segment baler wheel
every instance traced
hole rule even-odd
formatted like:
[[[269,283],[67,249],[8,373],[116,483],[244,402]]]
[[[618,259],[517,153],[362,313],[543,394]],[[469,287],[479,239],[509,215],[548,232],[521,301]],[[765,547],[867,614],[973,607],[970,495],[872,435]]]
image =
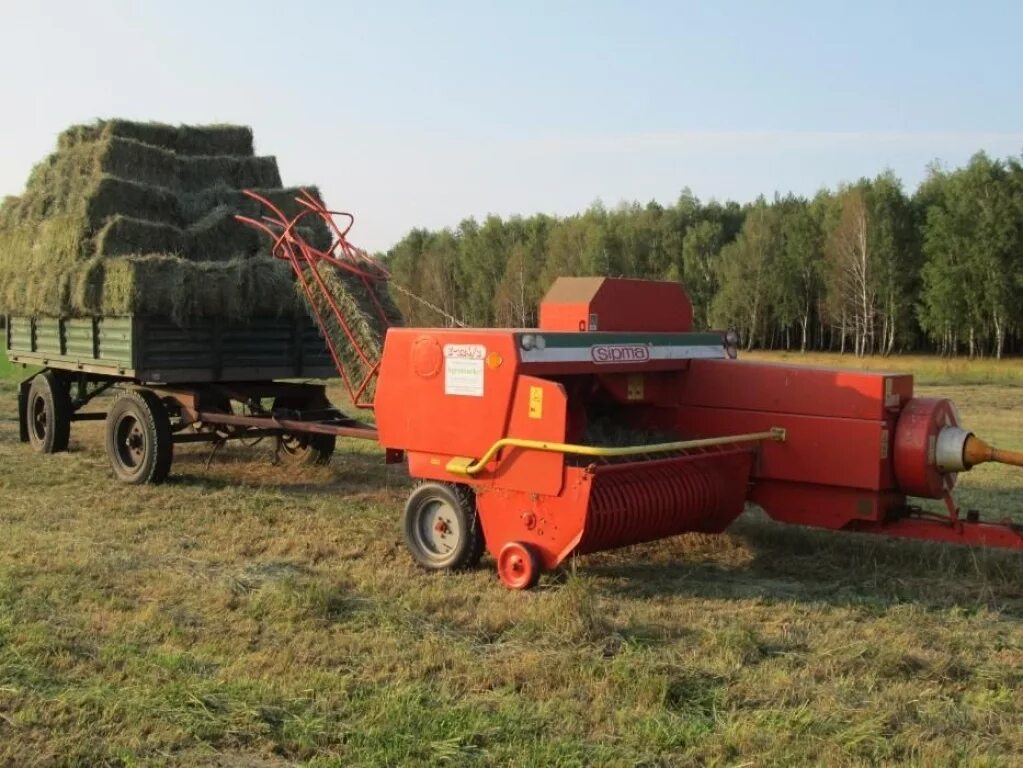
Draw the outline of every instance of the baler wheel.
[[[538,583],[541,570],[539,557],[534,547],[525,543],[513,541],[505,544],[498,555],[497,564],[498,575],[504,585],[509,588],[520,590],[530,589]]]
[[[35,451],[41,453],[52,453],[64,451],[68,448],[71,424],[72,406],[65,382],[52,370],[46,370],[33,377],[29,389],[26,403],[25,416],[29,441]]]
[[[484,538],[477,512],[474,493],[465,486],[447,483],[427,481],[416,486],[410,495],[402,514],[402,526],[406,544],[417,563],[428,570],[465,570],[478,564],[484,549]]]

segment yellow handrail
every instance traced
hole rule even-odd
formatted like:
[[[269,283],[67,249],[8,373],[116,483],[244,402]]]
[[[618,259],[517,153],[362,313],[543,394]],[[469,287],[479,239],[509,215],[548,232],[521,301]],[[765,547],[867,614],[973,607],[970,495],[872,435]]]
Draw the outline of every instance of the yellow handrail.
[[[551,452],[600,457],[615,457],[654,453],[678,451],[690,449],[764,440],[783,442],[786,438],[786,429],[775,426],[768,431],[736,435],[645,445],[614,447],[600,447],[508,437],[497,440],[478,461],[465,457],[453,457],[446,466],[447,471],[460,475],[474,475],[482,471],[500,449],[507,447],[516,447]]]

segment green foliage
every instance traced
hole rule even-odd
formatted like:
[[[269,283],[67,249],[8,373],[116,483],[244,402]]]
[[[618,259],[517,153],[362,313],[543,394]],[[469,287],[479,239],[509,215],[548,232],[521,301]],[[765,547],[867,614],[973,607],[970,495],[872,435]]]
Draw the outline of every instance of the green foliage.
[[[675,280],[681,279],[686,286],[694,309],[694,317],[697,327],[709,327],[711,323],[711,304],[719,289],[718,271],[715,267],[715,261],[723,246],[724,240],[724,231],[720,223],[712,220],[705,220],[698,223],[686,232],[683,241],[680,270],[674,263],[666,276]]]
[[[712,302],[711,317],[717,327],[736,327],[746,339],[748,347],[763,339],[768,309],[776,303],[779,266],[782,250],[782,244],[779,209],[760,198],[748,213],[739,236],[722,249],[719,266],[720,288]]]
[[[966,168],[950,173],[935,170],[928,182],[928,205],[924,230],[923,251],[926,258],[923,268],[920,321],[925,331],[941,344],[943,351],[954,350],[964,341],[972,354],[992,346],[996,355],[1001,357],[1008,335],[1020,327],[1023,315],[1023,270],[1020,263],[1023,250],[1023,170],[1017,161],[998,162],[979,152]]]
[[[965,349],[974,355],[1020,350],[1023,341],[1023,166],[1017,158],[996,162],[980,154],[965,168],[949,171],[935,165],[912,197],[890,171],[806,199],[791,195],[747,204],[702,202],[686,188],[673,206],[631,203],[609,209],[598,201],[581,214],[556,219],[546,215],[463,221],[456,230],[414,230],[387,254],[397,283],[427,302],[402,297],[401,308],[414,324],[524,325],[537,322],[536,307],[556,276],[602,275],[683,281],[690,295],[696,328],[735,326],[751,345],[768,348],[853,351],[862,355],[933,349],[952,356]]]

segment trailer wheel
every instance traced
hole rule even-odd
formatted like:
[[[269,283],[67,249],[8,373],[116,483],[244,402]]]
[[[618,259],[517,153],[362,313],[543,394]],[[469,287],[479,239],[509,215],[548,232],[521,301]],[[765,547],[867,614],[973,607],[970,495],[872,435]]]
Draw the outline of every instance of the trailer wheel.
[[[283,433],[275,439],[275,454],[277,462],[289,466],[308,466],[328,464],[335,450],[337,440],[335,435],[305,433],[299,434]],[[287,409],[300,411],[309,405],[294,398],[278,397],[273,404],[273,410]]]
[[[284,433],[276,437],[276,456],[279,463],[289,466],[302,466],[325,465],[329,463],[336,446],[336,439],[335,435],[315,434],[298,434]]]
[[[504,545],[497,558],[497,567],[499,578],[506,587],[518,590],[532,589],[538,582],[541,570],[540,561],[535,548],[528,544],[514,541]]]
[[[173,442],[167,411],[159,397],[150,390],[134,390],[125,393],[118,398],[108,412],[106,420],[106,450],[116,477],[121,481],[132,484],[157,484],[163,482],[169,473],[173,455]]]
[[[25,409],[25,418],[29,441],[35,451],[41,453],[53,453],[66,450],[69,444],[72,409],[70,398],[64,381],[53,371],[46,370],[32,378],[27,397]]]
[[[420,484],[413,489],[403,511],[402,524],[406,544],[417,563],[428,570],[463,570],[477,565],[484,550],[484,537],[472,491],[464,486],[428,481]]]

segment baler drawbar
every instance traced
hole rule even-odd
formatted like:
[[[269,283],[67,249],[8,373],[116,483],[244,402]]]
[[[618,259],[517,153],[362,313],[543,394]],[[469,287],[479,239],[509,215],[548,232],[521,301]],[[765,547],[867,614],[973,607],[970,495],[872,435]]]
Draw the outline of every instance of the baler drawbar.
[[[961,427],[955,405],[947,399],[914,397],[912,376],[738,361],[735,333],[693,331],[690,299],[678,283],[606,278],[559,278],[545,297],[536,329],[388,328],[381,358],[371,364],[376,396],[346,371],[330,328],[346,328],[345,315],[314,268],[324,262],[372,281],[386,281],[388,271],[351,245],[318,199],[302,196],[303,213],[289,220],[274,207],[264,221],[243,220],[272,236],[275,255],[291,263],[354,403],[374,410],[376,427],[335,418],[327,423],[294,413],[285,425],[289,431],[354,436],[380,441],[390,461],[406,459],[410,475],[418,480],[401,515],[405,539],[415,560],[429,570],[460,570],[476,565],[485,549],[495,558],[500,579],[511,588],[527,588],[573,554],[599,551],[688,532],[721,533],[753,502],[778,521],[831,529],[1023,549],[1023,529],[1013,523],[983,523],[975,513],[961,514],[952,496],[958,474],[988,460],[1023,466],[1023,455],[993,448]],[[297,226],[306,215],[323,217],[336,237],[330,251],[316,250],[301,237]],[[946,514],[929,513],[910,503],[912,497],[944,500]],[[280,426],[279,416],[236,416],[252,428]],[[325,305],[338,316],[329,324],[317,308]]]

